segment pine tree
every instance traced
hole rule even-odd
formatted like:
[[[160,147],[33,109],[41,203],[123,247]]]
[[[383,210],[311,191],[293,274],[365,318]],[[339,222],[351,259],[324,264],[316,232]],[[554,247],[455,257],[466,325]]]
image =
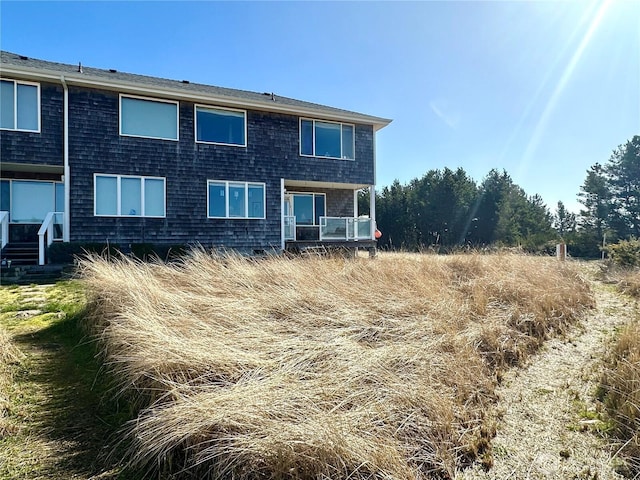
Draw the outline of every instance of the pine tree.
[[[568,211],[562,201],[558,201],[557,207],[553,222],[553,226],[557,232],[561,239],[566,239],[567,236],[575,233],[577,225],[577,219],[576,214]]]

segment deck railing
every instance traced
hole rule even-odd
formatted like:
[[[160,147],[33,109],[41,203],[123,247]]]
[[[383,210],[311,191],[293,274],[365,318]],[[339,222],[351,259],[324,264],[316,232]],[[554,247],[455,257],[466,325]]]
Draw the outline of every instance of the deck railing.
[[[368,240],[372,238],[371,233],[371,219],[367,217],[320,217],[320,240],[342,240],[347,241]]]
[[[46,249],[53,241],[62,241],[64,237],[63,233],[63,216],[64,216],[63,212],[49,212],[46,216],[38,232],[39,242],[39,257],[38,261],[39,265],[45,265],[45,255]],[[45,246],[45,236],[46,238],[46,248]]]
[[[0,211],[0,249],[4,248],[8,242],[9,230],[9,211]]]

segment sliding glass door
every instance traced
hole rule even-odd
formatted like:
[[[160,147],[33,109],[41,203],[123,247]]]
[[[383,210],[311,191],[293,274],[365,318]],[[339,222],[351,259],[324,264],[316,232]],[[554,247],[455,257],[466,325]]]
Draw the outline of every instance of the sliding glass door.
[[[64,212],[64,187],[62,183],[57,182],[22,180],[3,180],[0,186],[1,196],[0,209],[9,211],[10,223],[35,224],[41,224],[49,212]]]

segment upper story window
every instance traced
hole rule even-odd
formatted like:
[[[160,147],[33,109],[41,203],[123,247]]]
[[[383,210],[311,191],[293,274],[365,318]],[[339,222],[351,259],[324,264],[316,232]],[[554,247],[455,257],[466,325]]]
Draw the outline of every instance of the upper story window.
[[[221,181],[208,180],[208,218],[265,219],[265,183]]]
[[[98,174],[94,174],[94,215],[99,216],[121,216],[144,217],[165,217],[165,178]]]
[[[196,105],[195,110],[195,119],[196,141],[200,143],[209,143],[239,146],[246,146],[246,112],[242,110],[235,110],[217,107],[208,107]]]
[[[178,102],[120,95],[120,135],[171,140],[178,140]]]
[[[306,119],[300,119],[300,154],[306,156],[347,159],[354,159],[355,146],[354,145],[354,125],[316,120]]]
[[[40,88],[39,84],[4,79],[0,81],[0,129],[34,132],[40,132]]]

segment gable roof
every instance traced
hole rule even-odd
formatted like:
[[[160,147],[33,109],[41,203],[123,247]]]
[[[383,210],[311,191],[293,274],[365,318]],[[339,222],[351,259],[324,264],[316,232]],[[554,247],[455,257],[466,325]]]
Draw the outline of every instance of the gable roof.
[[[174,99],[214,103],[219,105],[287,113],[305,116],[373,125],[375,131],[389,124],[392,120],[298,100],[268,93],[260,93],[167,79],[82,66],[65,64],[36,59],[0,50],[0,75],[14,75],[22,79],[45,80],[75,85],[113,90],[125,93],[135,93]]]

